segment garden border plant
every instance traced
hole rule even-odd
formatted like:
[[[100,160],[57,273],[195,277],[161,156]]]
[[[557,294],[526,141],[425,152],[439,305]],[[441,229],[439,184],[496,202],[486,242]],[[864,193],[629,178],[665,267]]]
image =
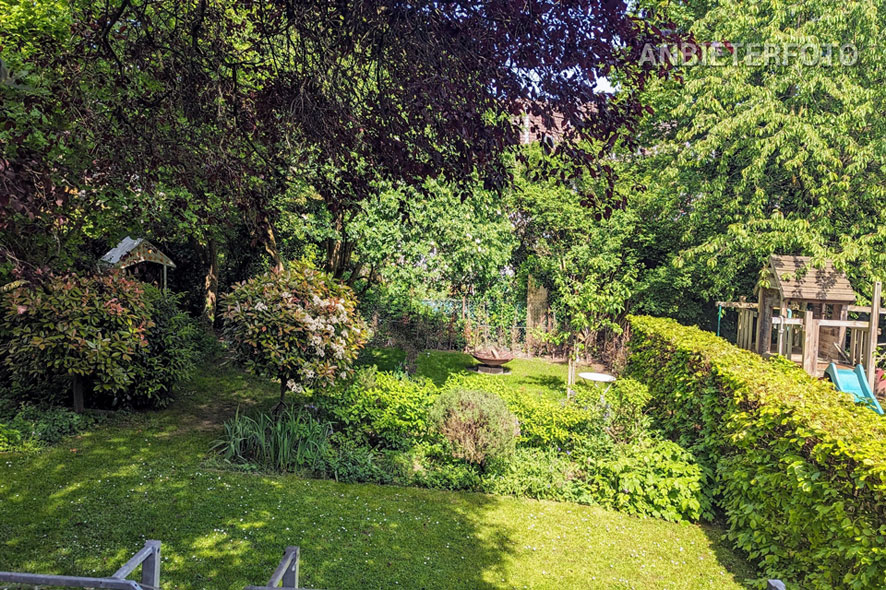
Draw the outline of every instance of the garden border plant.
[[[785,358],[766,359],[736,347],[710,333],[666,319],[634,316],[628,318],[632,328],[627,373],[648,384],[651,394],[650,404],[659,426],[702,461],[716,476],[716,503],[725,512],[731,540],[763,569],[764,574],[803,588],[868,590],[882,587],[886,557],[886,422],[867,408],[856,406],[829,384],[815,380]]]
[[[359,369],[354,379],[334,387],[315,391],[304,400],[303,408],[333,429],[323,464],[315,464],[310,473],[343,481],[385,483],[455,490],[466,490],[601,505],[632,514],[651,516],[673,521],[708,519],[711,515],[706,474],[688,451],[652,432],[643,411],[648,397],[645,385],[629,379],[620,380],[602,400],[599,390],[579,385],[580,395],[574,400],[558,400],[496,376],[456,373],[439,387],[429,379],[379,371],[372,367]],[[498,441],[498,435],[471,438],[472,443],[493,439],[504,444],[505,452],[482,457],[460,452],[458,437],[446,436],[440,426],[441,405],[465,393],[498,401],[501,427],[510,431],[508,440]],[[259,466],[256,457],[274,452],[253,451],[228,453],[225,458],[229,463],[250,464],[275,471],[275,466]],[[242,449],[241,439],[231,434],[237,425],[229,421],[227,434],[217,447]],[[472,434],[487,428],[486,418],[473,422],[468,429]],[[256,418],[257,422],[274,421],[267,415]],[[519,436],[514,440],[514,427],[519,425]],[[252,422],[239,415],[240,422]]]

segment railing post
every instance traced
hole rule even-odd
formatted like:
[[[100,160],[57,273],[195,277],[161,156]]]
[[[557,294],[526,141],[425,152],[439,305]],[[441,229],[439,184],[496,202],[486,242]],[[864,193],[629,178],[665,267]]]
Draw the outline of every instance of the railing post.
[[[283,574],[282,583],[283,588],[288,589],[298,589],[299,565],[299,547],[292,547],[292,555],[290,563]]]
[[[875,358],[878,336],[878,329],[881,304],[881,295],[882,285],[879,281],[874,284],[874,290],[871,305],[870,326],[868,335],[868,345],[865,354],[864,364],[866,372],[866,376],[872,392],[876,392],[875,373]]]
[[[160,583],[161,545],[160,541],[150,540],[145,544],[152,548],[150,555],[146,558],[142,564],[141,581],[142,586],[147,588],[160,589]]]

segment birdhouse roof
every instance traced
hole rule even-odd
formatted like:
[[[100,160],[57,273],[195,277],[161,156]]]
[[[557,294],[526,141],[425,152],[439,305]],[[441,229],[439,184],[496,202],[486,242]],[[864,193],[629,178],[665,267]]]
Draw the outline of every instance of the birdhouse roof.
[[[134,239],[127,236],[101,258],[101,262],[118,268],[124,268],[142,262],[154,262],[172,268],[176,266],[173,261],[155,246],[143,238]]]

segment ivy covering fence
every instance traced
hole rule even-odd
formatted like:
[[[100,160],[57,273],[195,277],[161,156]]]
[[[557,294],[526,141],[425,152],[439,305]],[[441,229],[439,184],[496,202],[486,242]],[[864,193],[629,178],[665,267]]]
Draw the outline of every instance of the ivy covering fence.
[[[650,386],[650,409],[667,435],[689,450],[714,476],[711,494],[725,514],[731,540],[761,566],[766,575],[783,578],[789,586],[824,590],[838,588],[866,589],[883,588],[886,565],[886,421],[868,409],[852,404],[846,395],[837,393],[829,383],[817,381],[783,358],[767,359],[737,348],[712,334],[668,319],[631,316],[629,320],[632,331],[627,373]]]

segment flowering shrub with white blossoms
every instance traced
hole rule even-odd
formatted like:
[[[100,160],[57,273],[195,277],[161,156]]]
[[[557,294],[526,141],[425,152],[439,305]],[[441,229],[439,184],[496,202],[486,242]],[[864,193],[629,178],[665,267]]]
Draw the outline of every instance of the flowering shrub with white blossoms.
[[[352,290],[326,274],[304,263],[296,262],[283,271],[273,270],[235,285],[222,301],[225,337],[248,370],[254,374],[280,379],[282,404],[286,391],[302,392],[305,387],[331,385],[338,379],[348,376],[353,362],[368,337],[368,329],[356,309],[356,298]]]

